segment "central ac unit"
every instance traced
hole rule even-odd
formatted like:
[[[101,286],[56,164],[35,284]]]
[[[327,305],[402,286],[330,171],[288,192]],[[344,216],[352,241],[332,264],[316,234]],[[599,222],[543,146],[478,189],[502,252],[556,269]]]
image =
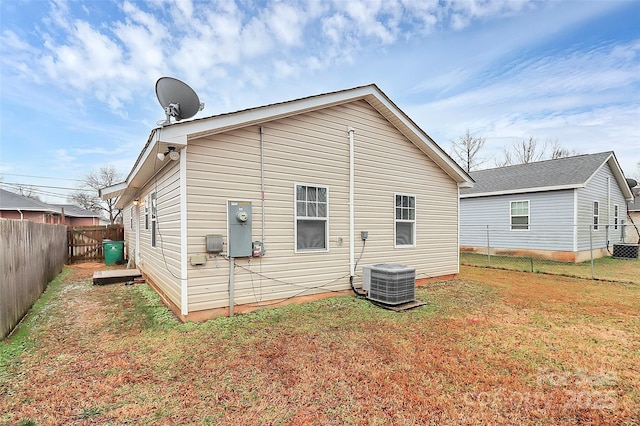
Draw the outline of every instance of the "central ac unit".
[[[392,305],[398,305],[415,301],[415,268],[411,268],[400,264],[384,263],[379,264],[363,266],[363,290],[367,292],[368,299],[385,304]]]

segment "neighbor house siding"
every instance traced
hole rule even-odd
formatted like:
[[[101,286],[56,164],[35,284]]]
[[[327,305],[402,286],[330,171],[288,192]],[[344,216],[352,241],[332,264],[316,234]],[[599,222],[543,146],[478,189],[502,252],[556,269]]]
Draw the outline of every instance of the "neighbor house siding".
[[[357,258],[361,250],[360,231],[369,231],[369,239],[357,272],[366,263],[397,262],[416,267],[421,277],[457,273],[457,190],[456,183],[364,101],[360,101],[264,123],[265,257],[236,259],[234,304],[243,304],[349,288],[349,125],[355,129],[355,249]],[[226,202],[230,199],[251,200],[253,213],[253,240],[261,240],[260,126],[251,126],[200,139],[190,140],[187,161],[188,221],[188,255],[204,252],[205,234],[223,234],[227,243]],[[329,239],[327,252],[295,253],[294,222],[294,183],[327,187],[329,195]],[[204,266],[189,266],[189,311],[228,306],[229,262],[221,256],[216,259],[211,258]],[[394,249],[394,193],[414,193],[418,204],[416,248]]]
[[[150,278],[171,300],[177,306],[181,306],[180,253],[180,204],[179,161],[171,161],[167,158],[164,164],[158,164],[164,167],[151,182],[147,184],[141,192],[141,198],[150,203],[152,193],[157,192],[157,220],[156,247],[151,247],[151,239],[152,227],[150,222],[149,229],[144,229],[144,219],[141,214],[140,221],[141,228],[140,235],[140,263],[137,267]],[[135,233],[131,233],[129,239],[135,243]]]
[[[525,249],[530,249],[560,251],[573,251],[573,211],[574,207],[572,190],[555,191],[482,197],[463,198],[460,220],[461,246],[487,247],[487,226],[489,226],[489,243],[492,248]],[[529,201],[529,230],[511,230],[510,217],[510,205],[512,201]]]
[[[614,204],[619,206],[619,217],[626,217],[626,201],[608,164],[606,162],[589,180],[584,188],[578,188],[578,251],[589,250],[591,245],[595,248],[603,248],[620,240],[620,230],[613,230]],[[599,230],[589,231],[593,221],[593,201],[599,202]]]

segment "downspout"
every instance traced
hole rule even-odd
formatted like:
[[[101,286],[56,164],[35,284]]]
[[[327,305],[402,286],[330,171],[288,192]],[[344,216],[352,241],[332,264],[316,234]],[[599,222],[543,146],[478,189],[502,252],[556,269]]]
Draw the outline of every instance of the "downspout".
[[[355,179],[354,166],[354,135],[355,129],[348,125],[349,143],[349,251],[350,273],[351,280],[352,282],[355,275],[355,238],[354,236],[355,230],[354,191],[354,183]]]
[[[189,313],[188,294],[188,243],[187,198],[187,178],[186,174],[187,160],[187,147],[184,147],[180,153],[179,173],[180,179],[179,183],[180,189],[180,214],[181,218],[180,229],[181,261],[180,276],[181,298],[181,314],[186,317]]]
[[[611,254],[609,250],[609,234],[611,222],[611,213],[610,209],[611,203],[611,191],[610,178],[608,175],[607,180],[607,216],[606,237],[605,235],[606,241],[606,245],[607,251]]]
[[[260,125],[260,169],[261,191],[261,241],[264,247],[265,233],[265,195],[264,172],[264,128]]]
[[[579,228],[578,225],[578,190],[576,187],[573,191],[574,198],[573,203],[573,251],[576,256],[579,248],[578,243]]]
[[[23,213],[20,209],[16,209],[20,214],[21,217],[20,220],[24,220]]]
[[[365,296],[366,294],[357,290],[354,285],[355,267],[355,207],[354,202],[355,172],[354,159],[355,155],[354,150],[354,128],[350,126],[347,127],[349,138],[349,251],[350,273],[350,285],[354,293],[359,296]]]

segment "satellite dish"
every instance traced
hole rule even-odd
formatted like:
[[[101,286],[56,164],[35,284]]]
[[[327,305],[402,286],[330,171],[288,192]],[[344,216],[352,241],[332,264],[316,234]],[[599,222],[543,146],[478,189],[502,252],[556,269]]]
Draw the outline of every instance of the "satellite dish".
[[[636,187],[638,184],[638,182],[634,179],[630,178],[626,178],[626,181],[629,187],[632,188]]]
[[[171,116],[175,121],[179,121],[193,117],[196,113],[204,108],[204,103],[200,102],[198,97],[194,90],[185,83],[174,78],[168,77],[162,77],[156,81],[156,93],[158,101],[165,111],[166,119],[157,123],[164,126],[171,124]]]

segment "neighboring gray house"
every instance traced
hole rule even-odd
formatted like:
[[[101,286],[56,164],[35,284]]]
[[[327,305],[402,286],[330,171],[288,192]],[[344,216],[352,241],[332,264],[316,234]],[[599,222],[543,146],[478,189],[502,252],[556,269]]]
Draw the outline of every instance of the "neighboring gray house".
[[[478,171],[470,173],[476,184],[472,189],[460,189],[460,232],[461,250],[486,253],[489,249],[492,254],[536,256],[568,261],[580,262],[590,258],[590,247],[594,248],[594,256],[600,257],[608,255],[614,243],[621,242],[623,235],[623,224],[627,216],[627,202],[634,199],[614,153],[610,151],[594,154],[590,154]]]

